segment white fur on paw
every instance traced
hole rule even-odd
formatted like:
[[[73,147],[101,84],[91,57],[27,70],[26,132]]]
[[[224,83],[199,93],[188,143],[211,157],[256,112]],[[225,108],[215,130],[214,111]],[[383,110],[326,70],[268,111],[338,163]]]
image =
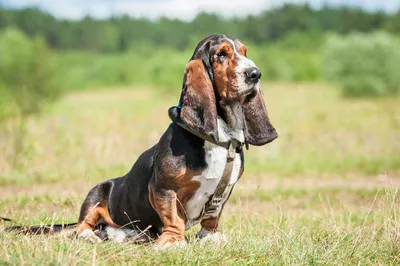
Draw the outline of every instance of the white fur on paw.
[[[203,228],[197,233],[197,237],[200,238],[201,243],[202,242],[206,242],[210,241],[216,244],[220,244],[228,242],[227,241],[227,239],[225,235],[219,232],[212,232]]]
[[[106,232],[107,230],[107,235],[110,240],[115,242],[117,243],[121,243],[128,239],[129,238],[133,238],[138,236],[139,234],[136,230],[128,229],[120,229],[111,227],[107,227]]]
[[[94,232],[90,229],[84,229],[78,236],[78,238],[83,240],[88,241],[92,243],[100,243],[103,241],[97,236],[96,236]]]

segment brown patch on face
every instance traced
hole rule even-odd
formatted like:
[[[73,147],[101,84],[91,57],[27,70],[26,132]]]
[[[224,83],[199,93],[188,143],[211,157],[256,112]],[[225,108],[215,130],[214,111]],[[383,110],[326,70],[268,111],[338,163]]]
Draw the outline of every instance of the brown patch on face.
[[[241,44],[240,45],[240,49],[239,50],[240,54],[241,54],[246,57],[247,57],[247,47],[245,45]]]
[[[213,69],[214,77],[216,88],[220,96],[224,102],[228,102],[236,100],[238,96],[237,93],[237,74],[235,70],[237,66],[238,60],[237,56],[231,43],[227,41],[222,43],[218,48],[215,53],[214,58]],[[220,56],[221,54],[226,56]]]

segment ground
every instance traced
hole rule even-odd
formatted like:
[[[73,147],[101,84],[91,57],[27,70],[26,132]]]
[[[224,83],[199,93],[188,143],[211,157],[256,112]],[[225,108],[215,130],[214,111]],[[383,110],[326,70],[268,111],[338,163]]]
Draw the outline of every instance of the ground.
[[[227,243],[219,246],[209,243],[195,243],[196,227],[187,232],[188,245],[175,250],[155,251],[151,245],[117,244],[112,243],[92,244],[69,239],[65,234],[54,236],[24,236],[7,233],[0,229],[0,264],[50,264],[54,265],[97,264],[239,264],[307,264],[374,264],[400,264],[399,194],[397,190],[400,184],[400,98],[391,98],[350,100],[341,98],[338,90],[325,84],[264,84],[264,94],[270,116],[279,133],[279,138],[271,144],[263,147],[251,147],[245,154],[245,171],[223,213],[222,228],[228,239]],[[0,216],[14,218],[17,224],[31,224],[73,222],[77,220],[80,205],[90,188],[97,182],[126,173],[143,150],[156,143],[168,124],[167,107],[177,104],[179,92],[156,92],[149,88],[115,88],[70,94],[63,98],[54,106],[46,110],[42,116],[29,119],[25,140],[25,153],[16,155],[12,148],[13,135],[10,128],[6,128],[0,136]],[[12,162],[17,162],[17,167],[12,167]]]

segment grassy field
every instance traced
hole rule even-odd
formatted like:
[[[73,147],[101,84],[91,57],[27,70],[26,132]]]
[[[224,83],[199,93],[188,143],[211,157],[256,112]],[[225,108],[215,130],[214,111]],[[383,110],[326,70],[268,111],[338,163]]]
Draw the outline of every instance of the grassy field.
[[[195,243],[194,236],[198,227],[187,232],[189,245],[180,249],[157,253],[151,246],[105,243],[94,245],[70,239],[64,235],[54,236],[20,236],[0,231],[0,264],[74,265],[79,264],[235,264],[239,265],[248,264],[328,264],[353,265],[400,264],[400,225],[398,221],[400,213],[398,189],[400,185],[400,98],[346,100],[340,97],[339,91],[325,84],[264,84],[264,93],[271,120],[278,130],[279,138],[270,145],[263,147],[252,147],[245,154],[245,171],[223,213],[222,227],[229,240],[226,245],[216,246],[209,243]],[[10,163],[14,155],[12,149],[13,133],[5,131],[0,136],[0,216],[13,218],[21,224],[76,222],[80,205],[90,188],[99,181],[122,175],[128,171],[140,153],[157,141],[168,125],[167,108],[177,103],[180,91],[158,93],[150,88],[133,89],[119,88],[69,94],[42,116],[30,119],[25,144],[28,151],[19,158],[19,167],[14,170]]]

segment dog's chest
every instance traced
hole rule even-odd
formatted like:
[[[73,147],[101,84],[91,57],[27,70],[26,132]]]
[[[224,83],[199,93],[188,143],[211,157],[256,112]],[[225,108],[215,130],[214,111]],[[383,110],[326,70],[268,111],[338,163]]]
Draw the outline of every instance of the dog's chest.
[[[186,229],[187,229],[200,222],[202,218],[204,209],[206,204],[214,193],[224,173],[224,169],[227,162],[227,155],[228,151],[225,148],[206,142],[205,147],[205,158],[207,166],[200,175],[194,177],[194,180],[200,182],[200,187],[195,192],[193,196],[186,202],[185,207],[186,217],[187,215]],[[220,206],[215,211],[211,216],[217,216],[221,209],[222,205],[227,199],[233,186],[238,181],[241,164],[241,159],[239,154],[236,154],[233,164],[233,168],[230,177],[229,184],[226,189]]]

